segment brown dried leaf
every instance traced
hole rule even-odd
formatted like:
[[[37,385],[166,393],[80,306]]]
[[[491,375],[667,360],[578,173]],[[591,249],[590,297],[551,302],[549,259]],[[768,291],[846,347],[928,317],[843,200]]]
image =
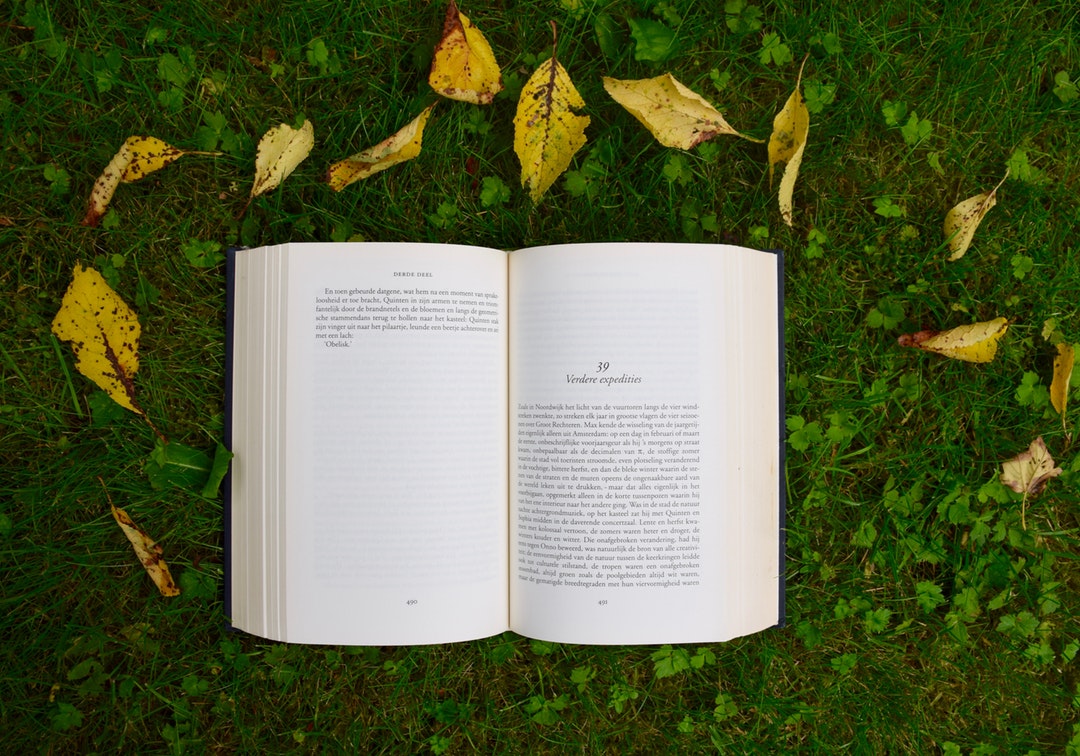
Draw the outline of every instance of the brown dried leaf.
[[[162,556],[163,550],[145,531],[140,528],[124,510],[110,503],[114,518],[131,543],[138,558],[163,596],[170,597],[179,595],[180,591],[170,574],[168,566]]]

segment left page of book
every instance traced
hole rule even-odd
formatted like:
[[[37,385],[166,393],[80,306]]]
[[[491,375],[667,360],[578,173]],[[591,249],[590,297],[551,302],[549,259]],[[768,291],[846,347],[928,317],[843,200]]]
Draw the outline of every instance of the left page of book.
[[[230,599],[233,625],[258,635],[288,642],[393,645],[451,642],[493,635],[508,629],[506,254],[502,251],[449,245],[356,243],[352,244],[295,244],[236,252],[233,270],[231,439],[234,457],[230,489]]]

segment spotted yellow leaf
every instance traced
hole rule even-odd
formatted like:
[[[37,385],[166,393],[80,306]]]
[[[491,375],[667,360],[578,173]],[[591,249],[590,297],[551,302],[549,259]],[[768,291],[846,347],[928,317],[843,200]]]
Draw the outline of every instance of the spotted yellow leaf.
[[[976,230],[988,211],[996,205],[996,192],[1008,176],[1008,169],[1004,178],[990,191],[973,196],[959,203],[947,213],[944,222],[944,231],[950,252],[949,261],[954,261],[963,257],[970,245]]]
[[[757,141],[740,133],[728,124],[722,115],[707,101],[668,73],[651,79],[625,80],[603,77],[603,85],[608,94],[645,126],[662,145],[687,150],[719,135],[733,135]]]
[[[1053,366],[1053,375],[1050,390],[1050,400],[1053,407],[1060,415],[1064,415],[1067,405],[1068,394],[1074,362],[1074,346],[1060,341],[1056,346],[1057,352]]]
[[[795,89],[774,119],[773,129],[768,145],[769,180],[771,187],[775,166],[779,163],[785,163],[784,173],[781,179],[778,195],[779,208],[786,224],[792,227],[793,199],[794,186],[804,153],[809,131],[809,112],[800,91],[803,69],[801,66]]]
[[[427,121],[435,105],[432,104],[408,124],[390,137],[376,145],[330,166],[325,179],[333,191],[339,191],[350,184],[379,172],[399,163],[411,160],[421,152],[423,131]]]
[[[69,341],[77,360],[76,368],[122,406],[141,415],[145,414],[135,401],[135,390],[133,378],[139,367],[138,348],[141,328],[136,314],[107,283],[98,271],[76,264],[72,280],[63,298],[61,306],[52,323],[52,331],[60,340]]]
[[[903,346],[909,346],[940,354],[951,358],[969,362],[984,363],[992,361],[996,354],[998,343],[1007,330],[1009,321],[1005,318],[1000,317],[993,320],[960,326],[944,331],[925,331],[899,336],[898,343]]]
[[[132,545],[136,555],[162,595],[168,597],[180,595],[180,590],[171,575],[167,564],[162,556],[163,550],[144,530],[135,523],[125,510],[110,503],[112,513],[116,521]]]
[[[154,137],[146,136],[132,136],[127,139],[96,181],[89,200],[86,212],[81,222],[82,226],[97,226],[107,210],[109,204],[119,184],[136,181],[174,161],[186,153]]]
[[[301,128],[295,129],[288,124],[282,123],[266,132],[261,139],[257,148],[255,178],[250,197],[254,198],[275,188],[296,169],[296,168],[309,154],[314,145],[313,123],[306,119]]]
[[[514,120],[515,133],[514,148],[521,164],[521,185],[529,191],[534,202],[539,200],[555,180],[567,169],[574,155],[586,142],[585,129],[591,121],[589,117],[573,112],[584,107],[584,102],[563,66],[558,62],[553,50],[552,56],[540,65],[522,88]]]
[[[491,47],[483,35],[457,7],[455,0],[451,0],[445,18],[442,38],[436,47],[429,76],[429,84],[439,94],[448,98],[478,104],[490,104],[495,96],[503,87],[501,72]]]

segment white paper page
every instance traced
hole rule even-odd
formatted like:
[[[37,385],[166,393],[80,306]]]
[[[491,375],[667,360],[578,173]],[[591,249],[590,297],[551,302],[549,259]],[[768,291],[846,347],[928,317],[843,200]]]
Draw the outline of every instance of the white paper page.
[[[511,382],[511,627],[524,635],[563,642],[623,644],[719,641],[777,624],[779,598],[779,407],[777,258],[772,254],[714,245],[594,244],[515,251],[510,262]]]
[[[283,582],[280,567],[283,548],[281,465],[283,439],[276,424],[284,414],[283,395],[284,366],[279,357],[284,347],[282,309],[276,306],[278,294],[286,278],[285,257],[281,247],[264,248],[259,255],[237,256],[234,269],[232,389],[231,400],[233,419],[230,447],[235,453],[230,470],[228,573],[230,619],[234,626],[276,638],[281,632],[281,614],[272,610],[279,604]],[[268,423],[250,421],[268,417]]]
[[[492,635],[507,629],[506,337],[505,252],[423,244],[290,245],[289,252],[286,450],[283,639],[294,642],[387,645],[449,642]]]

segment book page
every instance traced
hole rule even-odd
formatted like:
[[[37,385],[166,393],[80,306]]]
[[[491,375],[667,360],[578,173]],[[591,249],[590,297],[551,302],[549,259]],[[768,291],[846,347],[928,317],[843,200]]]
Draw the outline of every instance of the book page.
[[[510,261],[511,383],[511,626],[518,633],[560,642],[626,644],[718,641],[776,625],[780,614],[780,421],[779,260],[776,254],[716,245],[593,244],[514,251]]]
[[[506,254],[500,251],[424,244],[291,244],[288,249],[287,302],[282,302],[287,338],[284,416],[280,421],[251,414],[241,419],[263,435],[279,425],[284,455],[267,466],[281,464],[283,512],[267,537],[283,544],[269,569],[265,629],[273,629],[277,638],[293,642],[392,645],[459,641],[503,632],[507,627]]]

